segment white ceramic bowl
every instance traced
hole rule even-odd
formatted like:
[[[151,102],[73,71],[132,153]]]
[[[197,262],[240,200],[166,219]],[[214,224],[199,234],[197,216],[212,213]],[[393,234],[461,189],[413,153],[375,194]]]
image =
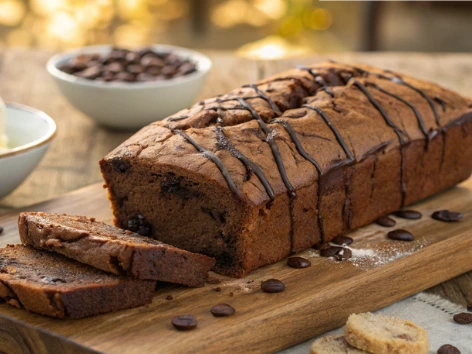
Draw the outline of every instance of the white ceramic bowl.
[[[206,56],[195,51],[176,46],[164,45],[154,45],[150,47],[157,51],[172,52],[181,57],[188,58],[197,64],[197,70],[190,74],[164,81],[124,83],[120,82],[100,82],[84,79],[64,72],[58,69],[61,64],[82,53],[106,53],[111,50],[111,46],[106,45],[88,47],[53,56],[47,63],[47,70],[53,76],[62,92],[75,107],[102,125],[118,129],[136,129],[144,126],[154,121],[162,119],[174,113],[191,105],[195,100],[204,83],[206,77],[212,66],[211,60]]]
[[[0,155],[0,200],[19,186],[26,178],[41,160],[49,147],[55,135],[56,129],[56,125],[52,118],[40,111],[23,105],[7,103],[6,118],[6,134],[9,140],[9,146],[13,148],[7,152]]]

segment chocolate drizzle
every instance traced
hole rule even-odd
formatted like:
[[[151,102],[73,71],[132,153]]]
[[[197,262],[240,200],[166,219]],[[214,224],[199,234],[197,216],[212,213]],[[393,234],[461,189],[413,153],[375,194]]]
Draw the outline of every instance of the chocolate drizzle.
[[[234,181],[226,168],[220,159],[212,152],[207,150],[201,146],[194,140],[184,132],[179,130],[171,130],[174,134],[178,134],[181,136],[204,156],[215,164],[222,174],[226,181],[230,189],[233,193],[241,198],[242,194],[236,186]]]
[[[259,166],[250,160],[239,151],[227,138],[224,133],[223,128],[218,126],[214,129],[220,146],[228,151],[235,157],[241,161],[249,171],[253,172],[258,178],[265,189],[271,201],[275,198],[275,194],[273,189],[270,183],[263,172]]]
[[[242,86],[244,87],[248,87],[254,89],[254,90],[260,98],[264,99],[269,105],[274,112],[275,112],[279,117],[282,113],[277,105],[263,92],[258,88],[256,84],[249,84],[247,85]]]
[[[303,66],[298,66],[297,69],[304,70],[308,72],[315,80],[315,82],[322,86],[319,88],[323,90],[327,93],[333,98],[334,98],[334,94],[333,92],[328,85],[323,77],[314,70],[312,68]]]
[[[377,110],[381,114],[387,125],[391,127],[394,131],[398,138],[400,145],[400,152],[401,156],[400,171],[401,197],[401,206],[405,205],[404,204],[406,192],[406,187],[404,179],[405,160],[404,155],[404,149],[405,142],[403,136],[404,132],[400,129],[391,121],[386,112],[372,95],[363,84],[356,80],[353,83],[368,99]]]

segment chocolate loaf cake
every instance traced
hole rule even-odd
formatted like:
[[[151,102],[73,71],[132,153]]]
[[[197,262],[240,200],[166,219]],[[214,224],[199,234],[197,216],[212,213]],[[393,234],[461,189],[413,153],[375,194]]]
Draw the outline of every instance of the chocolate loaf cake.
[[[0,249],[0,298],[13,306],[44,315],[60,318],[77,318],[139,306],[151,303],[153,297],[155,285],[154,281],[135,280],[108,274],[96,269],[68,259],[63,256],[18,245],[10,245],[5,248]]]
[[[31,247],[52,251],[102,270],[119,275],[127,275],[137,279],[157,280],[197,287],[203,286],[209,271],[215,263],[215,259],[199,254],[195,254],[134,233],[130,231],[117,228],[87,217],[44,213],[20,213],[19,222],[19,230],[22,243]]]
[[[289,255],[371,222],[379,217],[452,186],[466,179],[472,171],[472,100],[433,84],[396,73],[362,65],[355,66],[330,62],[290,70],[255,84],[246,85],[216,98],[207,99],[170,117],[147,126],[117,148],[99,163],[108,189],[116,224],[126,229],[138,222],[145,224],[150,236],[181,248],[216,257],[216,272],[239,277],[258,267],[275,262]]]

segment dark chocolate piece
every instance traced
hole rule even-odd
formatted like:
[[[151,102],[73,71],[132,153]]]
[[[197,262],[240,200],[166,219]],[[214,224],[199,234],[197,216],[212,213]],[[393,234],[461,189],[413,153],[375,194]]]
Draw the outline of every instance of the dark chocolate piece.
[[[233,315],[235,313],[235,309],[230,305],[225,303],[221,303],[214,306],[210,310],[214,317],[225,317]]]
[[[261,284],[261,288],[264,292],[271,293],[276,293],[281,292],[285,290],[285,286],[284,283],[279,280],[275,279],[269,279],[267,280],[262,282]]]
[[[463,214],[458,212],[454,212],[447,210],[438,210],[440,211],[436,211],[432,214],[432,218],[439,221],[450,222],[456,222],[463,218]]]
[[[391,231],[387,234],[388,238],[389,238],[393,240],[406,241],[412,241],[414,240],[414,236],[409,232],[405,230],[401,229],[398,229],[396,230]]]

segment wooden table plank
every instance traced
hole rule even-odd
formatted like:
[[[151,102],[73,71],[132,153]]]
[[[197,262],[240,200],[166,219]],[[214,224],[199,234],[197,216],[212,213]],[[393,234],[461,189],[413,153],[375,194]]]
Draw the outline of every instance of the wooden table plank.
[[[153,303],[147,306],[76,320],[59,320],[28,313],[5,304],[0,305],[0,328],[7,328],[6,341],[0,341],[0,352],[21,348],[26,351],[25,343],[32,343],[39,353],[87,352],[83,348],[110,353],[179,353],[186,352],[225,353],[272,352],[301,342],[316,335],[343,324],[350,313],[371,311],[385,306],[472,268],[472,179],[459,186],[413,206],[425,215],[419,220],[397,219],[397,227],[409,229],[417,239],[412,242],[392,241],[386,237],[387,229],[374,224],[362,228],[351,234],[354,239],[353,248],[368,249],[381,256],[377,261],[371,257],[340,262],[316,256],[313,250],[302,251],[300,255],[311,260],[312,266],[305,269],[294,269],[287,266],[284,260],[257,270],[241,279],[212,275],[221,279],[221,283],[194,289],[162,284],[154,297]],[[111,217],[104,191],[100,185],[94,185],[60,198],[28,209],[82,214],[89,212],[101,220],[110,221]],[[17,211],[0,217],[0,224],[5,225],[5,234],[0,239],[0,246],[19,240],[16,224]],[[174,315],[190,313],[198,318],[199,324],[196,330],[182,333],[172,328],[170,320]],[[441,207],[464,212],[463,220],[452,224],[433,220],[430,215]],[[260,282],[269,278],[279,278],[286,284],[286,291],[276,294],[268,294],[261,291]],[[214,318],[208,310],[218,302],[229,302],[236,310],[236,315],[226,318]],[[174,300],[166,300],[167,295],[172,295]],[[217,285],[222,291],[214,291]]]
[[[0,48],[0,95],[6,100],[33,106],[46,112],[54,118],[58,126],[58,134],[44,160],[26,181],[11,195],[0,201],[0,212],[22,207],[59,196],[69,191],[101,181],[97,161],[108,152],[128,137],[131,133],[109,131],[97,126],[85,116],[70,105],[59,92],[54,83],[45,70],[45,62],[54,53],[29,49],[12,49]],[[468,96],[472,96],[472,81],[469,79],[472,73],[472,54],[370,53],[350,53],[259,63],[239,58],[228,52],[208,52],[214,63],[214,67],[199,98],[212,96],[229,90],[240,85],[257,80],[259,68],[267,75],[301,64],[306,64],[331,58],[342,62],[361,62],[401,71],[425,79],[434,81]],[[429,290],[462,304],[472,301],[472,273],[468,273]]]

